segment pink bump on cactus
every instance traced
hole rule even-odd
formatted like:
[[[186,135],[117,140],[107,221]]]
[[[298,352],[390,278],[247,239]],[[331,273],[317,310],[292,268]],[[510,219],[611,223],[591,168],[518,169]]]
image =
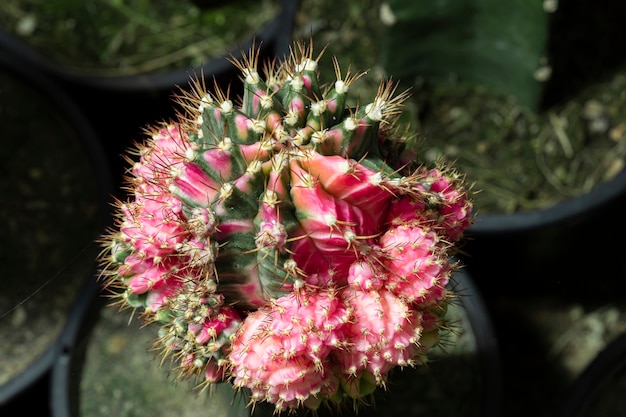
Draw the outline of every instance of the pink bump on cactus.
[[[209,94],[202,79],[193,79],[190,90],[178,94],[177,101],[182,108],[176,120],[153,128],[129,171],[129,202],[119,202],[115,227],[104,237],[106,249],[101,258],[106,283],[123,305],[139,309],[147,322],[160,325],[156,344],[165,358],[170,358],[182,377],[195,377],[199,384],[227,382],[250,395],[250,402],[267,401],[278,411],[360,400],[385,384],[392,368],[423,365],[446,325],[445,312],[453,293],[447,284],[456,264],[451,259],[471,221],[471,202],[461,176],[448,167],[429,168],[412,159],[406,145],[407,137],[398,120],[406,94],[395,95],[396,84],[385,80],[370,103],[349,108],[346,100],[349,88],[362,74],[343,73],[334,59],[336,81],[330,86],[321,86],[311,44],[296,43],[287,61],[268,65],[260,75],[256,50],[233,63],[242,72],[243,95],[234,101],[217,86]]]

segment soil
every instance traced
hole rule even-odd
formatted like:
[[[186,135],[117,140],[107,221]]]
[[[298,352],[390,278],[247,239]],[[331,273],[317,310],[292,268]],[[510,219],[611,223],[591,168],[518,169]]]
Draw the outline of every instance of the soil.
[[[0,147],[0,167],[2,178],[0,189],[3,201],[0,205],[0,218],[4,232],[0,248],[0,275],[3,287],[0,296],[0,387],[22,372],[43,354],[57,338],[66,322],[69,309],[84,285],[95,273],[94,257],[98,250],[92,242],[101,230],[102,212],[97,174],[91,166],[80,138],[58,104],[26,81],[3,70],[0,74],[0,118],[4,146]]]
[[[478,192],[474,195],[476,208],[481,214],[500,213],[508,214],[553,206],[567,199],[585,194],[601,183],[609,181],[622,171],[626,162],[626,71],[617,73],[610,79],[587,88],[563,104],[556,105],[542,113],[534,113],[522,106],[513,98],[477,86],[451,85],[440,89],[437,94],[421,93],[415,97],[421,110],[419,118],[422,143],[426,160],[435,161],[441,158],[452,161],[458,170],[467,174],[467,181],[476,185]]]
[[[223,55],[243,39],[247,39],[275,16],[279,9],[279,0],[261,0],[217,1],[189,0],[155,3],[141,0],[124,1],[102,0],[87,2],[64,1],[53,4],[27,0],[6,0],[0,13],[0,27],[23,40],[41,53],[64,66],[69,70],[97,76],[128,75],[197,66],[211,58]]]

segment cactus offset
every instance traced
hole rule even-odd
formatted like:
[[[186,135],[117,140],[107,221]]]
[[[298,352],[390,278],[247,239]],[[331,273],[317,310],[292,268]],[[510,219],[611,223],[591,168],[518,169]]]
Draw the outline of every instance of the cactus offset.
[[[250,390],[252,402],[269,401],[278,411],[300,407],[317,408],[323,402],[341,403],[343,397],[357,400],[383,385],[391,368],[423,364],[429,347],[437,342],[451,293],[446,287],[455,265],[449,261],[471,219],[471,203],[461,177],[451,169],[429,169],[411,160],[398,119],[406,94],[395,95],[395,83],[384,81],[370,104],[349,108],[345,105],[350,86],[361,74],[342,74],[335,59],[335,84],[321,86],[311,44],[296,43],[286,63],[267,65],[260,75],[255,49],[234,64],[241,70],[244,93],[236,102],[216,86],[210,94],[200,78],[176,98],[182,109],[176,121],[156,126],[138,149],[139,160],[133,163],[128,182],[132,194],[128,202],[119,202],[117,224],[104,239],[107,245],[101,259],[106,283],[124,305],[142,310],[145,321],[161,325],[156,345],[165,357],[172,358],[182,377],[195,376],[200,384],[231,381],[235,387]]]

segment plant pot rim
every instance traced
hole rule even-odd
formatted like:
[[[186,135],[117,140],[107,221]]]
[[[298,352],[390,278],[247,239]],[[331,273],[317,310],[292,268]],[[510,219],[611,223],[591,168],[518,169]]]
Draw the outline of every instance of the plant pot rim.
[[[585,194],[570,198],[551,207],[509,214],[492,214],[482,215],[478,212],[474,222],[465,233],[469,236],[494,235],[503,233],[533,231],[539,229],[574,223],[579,220],[594,213],[620,197],[626,195],[626,168],[612,179],[597,186]]]
[[[61,79],[94,88],[133,93],[134,92],[168,90],[177,85],[186,84],[192,74],[217,74],[232,70],[230,55],[236,59],[241,59],[244,52],[249,50],[254,45],[270,44],[283,38],[287,32],[292,30],[294,18],[300,0],[282,0],[278,14],[271,20],[263,25],[252,38],[246,39],[234,46],[226,54],[212,58],[194,67],[186,67],[163,72],[159,71],[130,75],[108,76],[93,76],[68,67],[44,56],[21,40],[0,28],[0,50],[4,54],[11,54],[21,59],[24,63]],[[281,55],[289,51],[286,43],[275,47]]]
[[[101,211],[101,216],[98,220],[103,227],[109,216],[109,207],[108,202],[112,187],[110,168],[104,156],[104,151],[94,131],[81,111],[65,92],[49,78],[35,70],[25,62],[4,54],[0,54],[0,69],[25,82],[29,87],[44,94],[68,122],[76,134],[85,155],[94,172],[97,183],[99,204]],[[51,368],[63,345],[63,339],[67,338],[67,333],[71,331],[71,317],[81,313],[83,301],[86,293],[93,291],[89,281],[77,293],[76,297],[66,313],[68,318],[60,333],[31,364],[0,386],[0,405],[7,403],[36,382]],[[93,272],[95,276],[96,266],[94,262]]]

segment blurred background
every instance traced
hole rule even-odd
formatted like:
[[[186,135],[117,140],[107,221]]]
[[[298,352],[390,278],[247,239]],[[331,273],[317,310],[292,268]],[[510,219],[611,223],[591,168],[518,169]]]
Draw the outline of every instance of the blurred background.
[[[623,2],[580,0],[387,0],[352,1],[308,0],[155,1],[139,0],[4,0],[0,8],[0,119],[2,195],[9,196],[0,206],[6,236],[0,254],[0,276],[4,283],[0,303],[0,414],[10,416],[33,409],[43,416],[83,416],[206,415],[207,402],[184,383],[173,386],[164,369],[154,366],[149,348],[152,332],[102,306],[93,261],[99,249],[94,242],[111,221],[108,208],[114,197],[125,198],[120,184],[128,163],[120,156],[139,139],[148,125],[176,116],[173,95],[197,74],[236,93],[240,87],[238,75],[226,57],[238,56],[255,42],[263,59],[284,59],[293,39],[312,39],[316,50],[324,49],[321,80],[334,81],[332,55],[345,67],[369,72],[353,88],[355,102],[374,97],[379,81],[391,77],[411,93],[402,119],[417,132],[413,146],[421,162],[450,161],[473,185],[477,216],[461,256],[478,296],[480,315],[470,326],[473,356],[481,352],[481,337],[489,338],[487,351],[492,360],[481,360],[482,393],[492,405],[415,411],[415,415],[520,416],[615,415],[626,406],[622,393],[626,383],[622,335],[626,330],[622,231],[626,194],[626,35],[622,29],[626,6]],[[446,395],[465,405],[475,379],[455,380],[458,392],[444,390],[430,401],[441,402]]]

